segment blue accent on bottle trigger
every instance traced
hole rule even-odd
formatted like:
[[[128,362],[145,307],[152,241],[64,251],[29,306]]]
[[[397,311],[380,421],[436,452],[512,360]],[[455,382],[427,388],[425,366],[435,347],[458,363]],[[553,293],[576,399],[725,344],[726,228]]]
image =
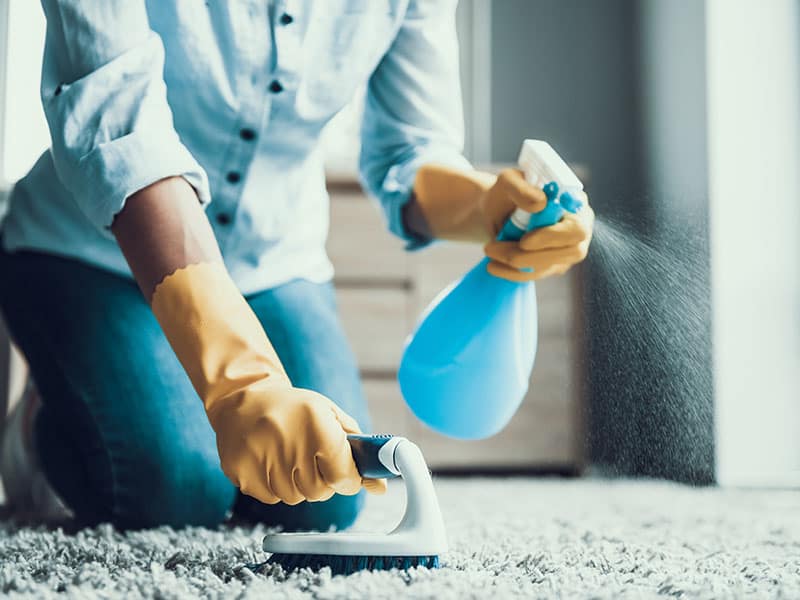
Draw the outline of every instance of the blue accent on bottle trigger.
[[[565,210],[574,214],[578,212],[583,206],[583,202],[574,197],[569,191],[564,191],[559,199],[560,204]]]
[[[575,213],[584,205],[568,191],[561,192],[557,182],[550,182],[544,186],[543,190],[547,198],[547,203],[544,209],[531,215],[526,231],[530,231],[541,228],[554,225],[561,220],[565,212]],[[510,218],[504,225],[497,239],[501,241],[517,241],[527,232],[515,225]]]
[[[544,209],[530,215],[527,231],[531,231],[540,228],[554,225],[560,221],[566,211],[575,213],[584,205],[567,191],[561,192],[558,183],[554,181],[544,185],[543,190],[547,198],[547,203]],[[503,227],[497,239],[501,241],[518,241],[527,232],[519,228],[510,218]],[[533,272],[528,268],[522,268],[523,272]]]

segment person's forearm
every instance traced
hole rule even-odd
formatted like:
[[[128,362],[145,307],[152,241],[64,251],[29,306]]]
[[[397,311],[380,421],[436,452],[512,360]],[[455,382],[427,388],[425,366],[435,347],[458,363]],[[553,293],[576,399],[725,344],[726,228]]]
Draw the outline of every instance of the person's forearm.
[[[168,275],[190,264],[221,261],[221,255],[211,227],[192,187],[182,177],[172,177],[157,182],[130,196],[124,208],[116,217],[111,228],[139,286],[149,303],[156,286]]]
[[[242,492],[266,503],[296,504],[304,500],[319,501],[329,499],[334,493],[355,494],[362,486],[362,479],[353,461],[346,435],[361,432],[357,423],[331,400],[315,392],[294,387],[255,313],[225,269],[212,230],[192,188],[181,178],[171,178],[153,184],[128,198],[124,209],[116,216],[112,229],[155,318],[203,404],[215,437],[222,471]],[[364,482],[366,489],[381,493],[386,482]]]

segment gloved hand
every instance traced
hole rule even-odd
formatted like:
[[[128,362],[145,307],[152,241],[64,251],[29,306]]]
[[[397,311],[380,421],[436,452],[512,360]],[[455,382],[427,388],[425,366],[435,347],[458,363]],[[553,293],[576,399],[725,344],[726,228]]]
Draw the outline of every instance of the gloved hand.
[[[493,275],[514,281],[530,281],[564,273],[571,267],[585,258],[591,241],[594,221],[594,213],[588,203],[588,197],[581,191],[579,199],[583,205],[576,213],[566,212],[558,223],[547,227],[538,228],[528,232],[518,241],[498,241],[494,239],[487,244],[484,249],[486,254],[491,260],[487,268]],[[532,188],[544,196],[544,192],[528,184],[523,178],[522,183],[528,189],[520,189],[520,194],[524,194]],[[516,206],[524,208],[528,200],[514,200]],[[523,177],[520,172],[511,171],[517,176]]]
[[[487,270],[494,275],[515,281],[526,281],[563,273],[586,256],[591,238],[594,220],[594,214],[585,195],[581,198],[584,206],[575,214],[567,213],[558,224],[529,232],[518,241],[497,242],[496,237],[511,214],[517,207],[533,213],[543,210],[548,199],[543,191],[525,180],[524,174],[516,169],[506,169],[496,177],[480,172],[465,172],[434,165],[425,165],[418,170],[414,186],[414,195],[430,233],[437,238],[458,241],[469,241],[485,244],[486,255],[491,259]],[[534,269],[528,272],[519,269]]]
[[[168,276],[158,285],[153,295],[152,308],[155,315],[204,404],[209,420],[216,434],[222,468],[228,478],[245,493],[265,503],[273,504],[282,501],[288,504],[329,499],[334,493],[349,495],[357,493],[363,484],[371,492],[382,493],[386,488],[385,480],[362,480],[353,460],[346,434],[360,432],[357,423],[328,398],[312,391],[293,387],[260,324],[220,263],[203,263],[188,266]]]

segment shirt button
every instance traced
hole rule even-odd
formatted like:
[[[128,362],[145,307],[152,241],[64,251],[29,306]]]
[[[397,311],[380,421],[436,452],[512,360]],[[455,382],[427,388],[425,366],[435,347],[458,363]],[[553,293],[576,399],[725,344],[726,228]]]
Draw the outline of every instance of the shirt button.
[[[251,141],[255,139],[257,133],[253,129],[249,128],[244,128],[239,131],[241,139],[247,141]]]
[[[232,171],[226,174],[226,181],[232,184],[234,184],[238,183],[241,179],[241,174],[235,171]]]
[[[286,13],[283,13],[280,18],[280,23],[283,25],[287,25],[291,24],[294,20],[292,16]]]
[[[280,82],[276,80],[273,80],[269,85],[269,90],[273,93],[280,93],[284,89]]]
[[[222,226],[226,226],[230,224],[231,218],[229,214],[225,213],[218,213],[215,219],[218,224]]]

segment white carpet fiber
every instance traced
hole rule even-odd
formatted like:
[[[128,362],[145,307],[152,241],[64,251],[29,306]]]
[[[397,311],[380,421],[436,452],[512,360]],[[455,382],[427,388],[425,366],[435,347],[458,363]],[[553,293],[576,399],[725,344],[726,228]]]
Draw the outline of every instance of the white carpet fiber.
[[[242,565],[266,559],[259,547],[264,528],[235,528],[172,530],[168,528],[121,534],[106,525],[72,534],[5,523],[0,526],[0,593],[16,597],[53,597],[61,593],[76,598],[156,597],[161,598],[232,597],[255,598],[539,598],[643,598],[665,596],[680,598],[761,597],[800,598],[800,494],[796,491],[763,491],[695,489],[659,482],[620,482],[518,479],[441,479],[436,483],[452,546],[442,558],[442,568],[435,571],[364,573],[332,578],[327,570],[286,575],[278,566],[256,576]],[[394,483],[387,497],[370,499],[358,529],[386,528],[398,518],[403,502],[402,487]]]

